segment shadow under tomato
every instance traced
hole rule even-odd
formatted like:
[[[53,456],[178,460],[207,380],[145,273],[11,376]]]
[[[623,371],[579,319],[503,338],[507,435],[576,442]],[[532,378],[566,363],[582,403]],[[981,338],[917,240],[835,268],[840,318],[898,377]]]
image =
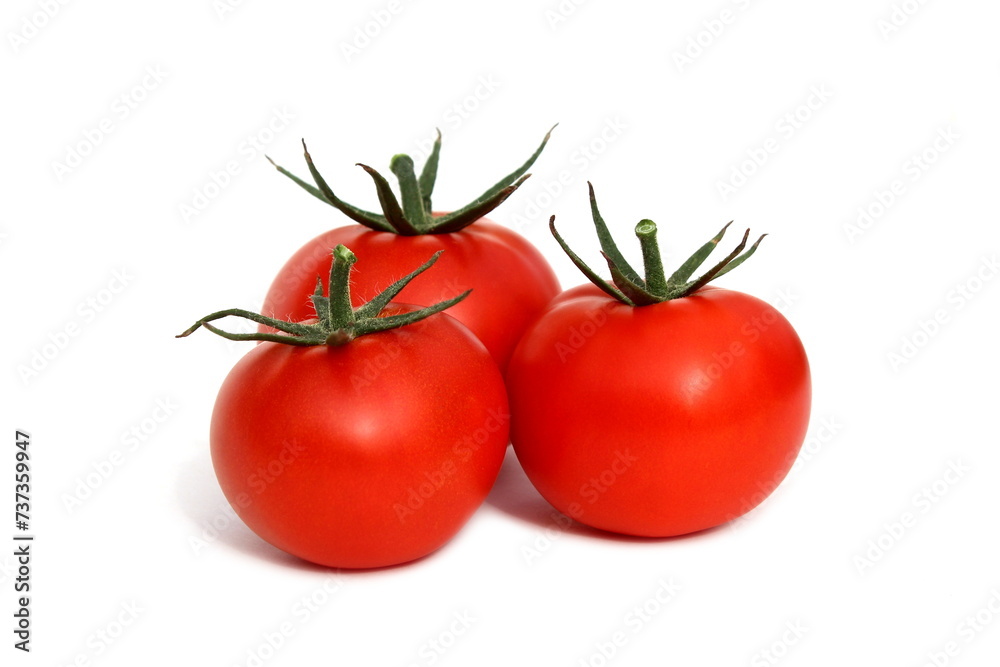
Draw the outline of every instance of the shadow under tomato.
[[[281,566],[305,572],[314,572],[323,574],[362,575],[391,571],[398,568],[417,565],[434,556],[437,551],[407,563],[374,568],[350,569],[332,568],[307,561],[279,549],[259,537],[240,520],[225,498],[214,473],[207,443],[204,447],[204,454],[187,462],[181,469],[176,488],[179,508],[191,521],[190,533],[185,539],[194,554],[204,555],[208,551],[219,548],[228,549]]]
[[[657,544],[674,541],[706,538],[716,532],[727,528],[725,524],[700,531],[672,537],[645,537],[620,534],[591,527],[574,520],[562,514],[548,503],[533,486],[521,467],[514,453],[513,449],[509,449],[496,482],[485,502],[501,512],[539,528],[610,541]]]

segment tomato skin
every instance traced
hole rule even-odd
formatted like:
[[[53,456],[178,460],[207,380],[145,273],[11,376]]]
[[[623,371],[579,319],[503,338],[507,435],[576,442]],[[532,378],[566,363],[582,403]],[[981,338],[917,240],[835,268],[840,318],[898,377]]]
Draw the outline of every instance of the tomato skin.
[[[447,312],[466,325],[483,342],[500,367],[504,368],[522,332],[559,291],[558,280],[543,256],[521,235],[485,219],[480,220],[456,233],[409,236],[373,231],[361,225],[349,225],[331,230],[313,239],[293,255],[277,275],[265,299],[261,314],[286,320],[301,321],[314,315],[309,297],[315,289],[317,276],[327,277],[331,264],[330,249],[342,243],[364,258],[352,271],[352,299],[356,306],[372,298],[399,277],[410,272],[438,250],[445,251],[435,265],[432,276],[421,276],[406,288],[406,301],[426,306],[451,298],[471,288],[473,293]]]
[[[788,321],[768,303],[735,291],[706,287],[688,297],[639,308],[623,305],[591,285],[567,291],[528,329],[512,357],[507,373],[513,448],[526,474],[544,498],[563,513],[594,528],[638,536],[668,537],[718,526],[749,511],[771,493],[791,467],[805,437],[811,404],[810,372],[804,348]]]
[[[226,497],[242,520],[259,536],[276,547],[314,563],[338,568],[367,568],[393,565],[417,559],[440,548],[461,528],[485,498],[497,477],[507,446],[509,413],[502,379],[486,348],[463,326],[445,314],[436,314],[414,325],[359,337],[343,347],[301,347],[261,342],[236,364],[219,392],[211,423],[211,451],[215,471]],[[383,313],[387,315],[414,309],[390,305]]]

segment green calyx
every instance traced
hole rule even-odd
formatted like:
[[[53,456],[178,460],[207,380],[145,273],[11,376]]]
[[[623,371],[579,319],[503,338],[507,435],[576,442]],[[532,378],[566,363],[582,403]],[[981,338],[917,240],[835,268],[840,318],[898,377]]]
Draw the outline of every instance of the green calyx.
[[[341,346],[360,336],[410,325],[457,304],[469,295],[469,290],[451,299],[411,312],[381,317],[381,313],[390,302],[407,284],[434,264],[443,251],[436,252],[428,261],[406,276],[395,282],[374,298],[358,308],[352,308],[349,282],[350,272],[357,258],[345,245],[338,245],[333,251],[333,261],[327,287],[328,297],[323,296],[322,280],[318,278],[315,292],[311,297],[317,316],[316,323],[295,323],[283,321],[241,309],[230,309],[213,313],[200,319],[176,338],[186,337],[201,327],[230,340],[268,341],[300,346],[313,346],[318,345]],[[209,323],[228,316],[241,317],[277,330],[282,334],[262,333],[232,333],[220,329]]]
[[[399,182],[400,198],[396,196],[388,182],[378,171],[364,164],[357,163],[374,181],[382,213],[378,214],[358,208],[338,198],[316,168],[303,140],[304,157],[315,185],[310,184],[268,159],[276,169],[318,199],[336,208],[353,220],[373,230],[395,233],[408,236],[457,232],[491,212],[516,190],[531,175],[526,173],[541,153],[550,138],[553,127],[545,136],[541,144],[525,163],[502,179],[469,204],[448,214],[436,217],[432,213],[431,197],[436,180],[441,144],[441,134],[439,130],[431,152],[418,177],[411,157],[404,154],[395,155],[390,162],[390,169]]]
[[[555,228],[555,215],[550,218],[550,230],[559,244],[577,267],[599,288],[622,303],[633,306],[643,306],[688,296],[715,279],[737,267],[754,253],[766,234],[762,236],[744,253],[749,235],[747,228],[739,245],[727,256],[697,279],[690,279],[720,242],[731,222],[726,224],[714,237],[700,248],[667,278],[665,273],[657,239],[657,227],[653,221],[646,219],[637,224],[635,231],[642,249],[644,276],[640,276],[622,255],[598,209],[593,187],[588,181],[592,214],[603,255],[609,267],[613,279],[610,283],[602,278],[571,250]]]

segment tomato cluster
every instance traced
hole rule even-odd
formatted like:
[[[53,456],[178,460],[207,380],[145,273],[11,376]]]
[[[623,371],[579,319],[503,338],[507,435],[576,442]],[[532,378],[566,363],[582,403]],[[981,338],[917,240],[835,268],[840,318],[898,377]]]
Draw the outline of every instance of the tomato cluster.
[[[550,220],[553,237],[592,283],[562,292],[544,257],[522,237],[483,218],[519,187],[548,140],[521,166],[468,205],[449,213],[435,213],[431,206],[441,135],[419,177],[407,155],[393,157],[391,169],[399,181],[399,199],[378,171],[361,164],[374,181],[383,213],[366,212],[337,198],[305,151],[312,184],[276,167],[312,195],[356,221],[313,239],[289,260],[273,282],[260,314],[232,308],[199,319],[182,337],[201,327],[231,339],[260,342],[231,371],[219,393],[211,423],[211,456],[222,490],[244,522],[265,541],[304,559],[330,567],[365,568],[404,563],[429,554],[453,538],[487,496],[499,472],[509,442],[537,492],[566,516],[601,530],[659,538],[702,530],[739,517],[764,499],[788,472],[805,436],[811,397],[809,368],[803,345],[787,320],[769,304],[746,294],[707,285],[754,254],[763,237],[747,248],[749,229],[735,250],[695,279],[694,275],[723,238],[725,227],[668,277],[661,262],[654,222],[643,219],[635,229],[643,255],[642,273],[629,265],[617,246],[590,190],[592,216],[611,281],[605,280],[568,247]],[[259,325],[255,333],[228,333],[212,323],[228,316],[246,317]],[[262,482],[256,472],[277,462],[283,472]],[[433,265],[432,277],[416,278]]]

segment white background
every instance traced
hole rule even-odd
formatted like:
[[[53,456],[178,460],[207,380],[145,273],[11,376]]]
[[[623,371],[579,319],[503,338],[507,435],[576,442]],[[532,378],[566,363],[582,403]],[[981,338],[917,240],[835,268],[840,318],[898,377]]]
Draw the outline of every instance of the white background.
[[[493,5],[447,0],[402,1],[384,28],[389,0],[360,2],[46,2],[9,0],[3,8],[0,264],[5,332],[3,499],[12,515],[13,430],[31,432],[34,476],[33,652],[13,650],[13,547],[1,549],[3,664],[158,664],[267,665],[847,665],[993,664],[1000,652],[1000,561],[997,429],[997,176],[1000,5],[987,2],[890,2],[612,2],[544,3],[515,0]],[[587,206],[585,181],[594,181],[604,215],[635,258],[630,228],[643,216],[657,220],[668,259],[676,263],[728,221],[770,235],[755,258],[720,282],[780,305],[807,345],[814,377],[814,413],[805,451],[789,479],[766,503],[735,524],[673,541],[620,539],[576,527],[564,530],[509,456],[493,494],[458,537],[439,553],[409,566],[362,573],[333,573],[289,558],[258,539],[229,513],[210,466],[207,435],[215,392],[246,347],[205,334],[174,340],[195,318],[222,307],[257,308],[276,270],[300,244],[346,219],[297,189],[267,165],[262,150],[300,173],[302,136],[337,192],[368,209],[376,205],[370,181],[354,162],[385,168],[396,151],[418,155],[436,125],[445,134],[436,204],[457,208],[523,160],[556,121],[561,123],[527,184],[491,217],[523,232],[548,256],[566,287],[582,280],[548,235],[543,222],[554,212],[571,244],[592,262],[598,258]],[[218,189],[212,179],[230,161],[240,170]],[[110,478],[92,476],[118,451]],[[616,632],[625,643],[605,658]],[[666,603],[662,582],[679,588]]]

